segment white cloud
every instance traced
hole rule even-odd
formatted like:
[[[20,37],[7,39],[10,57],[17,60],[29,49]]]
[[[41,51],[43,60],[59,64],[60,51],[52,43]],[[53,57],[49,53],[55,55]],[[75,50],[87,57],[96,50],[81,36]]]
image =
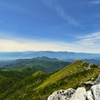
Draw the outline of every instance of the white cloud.
[[[56,0],[41,0],[42,2],[49,6],[54,8],[61,17],[70,24],[77,26],[81,26],[80,25],[74,18],[67,14],[65,10],[58,4]]]
[[[78,26],[80,25],[76,20],[66,13],[62,7],[57,4],[55,7],[56,11],[58,12],[61,17],[69,23],[73,25]]]
[[[100,0],[98,1],[94,1],[89,3],[96,4],[100,4]]]
[[[94,32],[96,33],[92,33],[88,35],[79,37],[77,37],[81,40],[77,41],[78,44],[83,46],[86,50],[89,49],[90,51],[91,53],[91,51],[97,53],[99,52],[100,54],[100,44],[99,46],[100,42],[100,32]]]
[[[39,41],[31,40],[19,39],[13,38],[12,40],[10,37],[5,39],[0,39],[0,52],[5,52],[5,51],[9,52],[16,51],[63,51],[76,52],[80,52],[95,53],[100,53],[100,32],[94,32],[96,33],[92,33],[87,35],[77,37],[78,41],[70,42],[70,43],[58,41],[54,42],[56,41]]]
[[[21,40],[14,40],[4,39],[0,39],[0,52],[5,52],[20,51],[63,51],[76,52],[80,52],[95,53],[100,53],[100,46],[98,44],[100,43],[95,44],[94,42],[94,45],[92,41],[89,36],[89,38],[87,38],[87,35],[86,38],[82,38],[80,41],[72,42],[74,43],[59,42],[55,42],[51,41],[53,42],[49,42],[43,41],[45,42],[41,41],[37,41]]]
[[[77,37],[80,38],[95,38],[100,37],[100,32],[94,32],[96,33],[91,33],[88,35]]]
[[[30,41],[26,40],[18,41],[20,40],[16,41],[14,40],[0,39],[0,52],[9,51],[7,52],[16,51],[42,51],[40,50],[46,51],[50,50],[55,51],[65,51],[71,47],[65,46],[67,44],[65,44],[61,42],[56,43],[58,42],[44,42]]]

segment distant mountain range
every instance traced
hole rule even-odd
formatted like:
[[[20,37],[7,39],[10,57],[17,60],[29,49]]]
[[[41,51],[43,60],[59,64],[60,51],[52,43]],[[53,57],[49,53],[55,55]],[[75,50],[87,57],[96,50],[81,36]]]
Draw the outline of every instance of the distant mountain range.
[[[8,61],[0,61],[0,68],[1,66],[0,70],[9,70],[9,67],[11,71],[12,67],[14,69],[18,68],[17,69],[23,66],[26,68],[22,69],[19,70],[23,70],[28,67],[33,67],[30,69],[34,69],[38,71],[39,68],[41,67],[42,68],[41,71],[48,72],[48,69],[45,67],[49,66],[50,67],[49,72],[51,68],[52,65],[52,68],[55,67],[55,70],[51,71],[52,72],[58,70],[56,69],[60,70],[62,68],[75,61],[75,59],[71,59],[59,60],[56,58],[51,58],[44,56],[40,57],[37,57],[29,59],[20,59]],[[88,63],[90,63],[95,64],[100,66],[100,60],[92,59],[81,59],[84,61]],[[37,64],[38,66],[36,66]],[[35,68],[37,67],[37,69]]]
[[[42,56],[44,57],[40,57],[29,59],[19,59],[14,61],[8,62],[2,62],[2,64],[0,64],[0,70],[3,71],[12,71],[10,70],[24,71],[24,72],[27,71],[33,71],[31,70],[39,71],[40,70],[44,72],[51,73],[61,69],[70,64],[70,62],[68,62],[60,61],[55,58],[50,58],[46,57]]]
[[[60,60],[63,60],[68,61],[68,59],[75,59],[73,60],[82,59],[93,59],[100,60],[100,54],[86,53],[82,53],[68,52],[60,52],[46,51],[27,51],[23,52],[0,52],[0,59],[1,61],[6,60],[10,60],[21,59],[32,58],[45,56],[51,58],[56,58]]]
[[[6,65],[16,64],[22,62],[36,61],[50,61],[54,62],[61,61],[56,58],[50,58],[43,56],[41,57],[37,57],[29,59],[21,59],[13,60],[9,60],[5,61],[7,60],[1,61],[0,62],[0,67],[2,67]]]

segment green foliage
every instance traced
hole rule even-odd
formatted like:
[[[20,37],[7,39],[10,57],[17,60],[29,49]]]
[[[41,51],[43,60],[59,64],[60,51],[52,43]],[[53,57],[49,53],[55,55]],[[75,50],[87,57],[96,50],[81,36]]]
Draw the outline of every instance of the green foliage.
[[[25,97],[29,98],[28,97],[33,95],[33,89],[32,88],[39,86],[43,81],[47,76],[48,78],[48,74],[47,74],[43,72],[39,71],[40,72],[37,72],[27,77],[26,78],[19,81],[17,82],[16,80],[16,83],[11,86],[11,83],[7,85],[11,88],[8,89],[6,86],[6,90],[1,93],[0,96],[0,100],[5,100],[3,99],[8,100],[21,100],[25,94]],[[1,90],[2,92],[2,89]]]
[[[92,67],[90,68],[97,68],[98,66],[94,64],[90,66]]]
[[[21,68],[20,70],[25,70],[18,72],[14,71],[15,75],[16,76],[8,78],[8,75],[6,75],[2,72],[1,72],[2,77],[6,77],[7,78],[2,78],[0,82],[0,100],[46,100],[49,95],[55,91],[62,89],[66,89],[71,87],[75,89],[80,86],[84,86],[83,85],[82,83],[89,80],[95,80],[99,74],[100,67],[99,69],[99,67],[95,65],[90,65],[91,69],[87,69],[90,64],[88,63],[86,63],[80,60],[77,60],[64,68],[58,71],[48,74],[44,72],[40,71],[36,72],[33,74],[29,75],[28,71],[29,72],[30,72],[35,68],[37,70],[41,68],[42,71],[45,68],[40,66],[35,65],[30,67],[31,68],[26,67],[26,69]],[[16,73],[19,75],[24,76],[21,78],[19,78]],[[89,87],[87,87],[87,90],[91,88]],[[12,73],[11,75],[13,75]]]
[[[31,72],[27,71],[25,72],[13,71],[0,71],[0,77],[1,79],[8,78],[13,78],[22,79],[29,75],[34,73],[36,71],[29,71]]]
[[[70,64],[70,62],[56,61],[45,61],[39,60],[29,59],[29,60],[18,62],[20,63],[7,65],[0,69],[3,70],[5,67],[6,71],[7,69],[12,70],[14,70],[17,71],[15,70],[20,71],[25,71],[32,70],[39,71],[40,70],[44,72],[51,73],[61,69]]]
[[[49,72],[47,67],[46,67],[39,65],[32,65],[34,66],[27,67],[23,67],[18,69],[18,71],[23,71],[23,72],[35,70],[35,71],[39,71],[40,70],[44,72]]]

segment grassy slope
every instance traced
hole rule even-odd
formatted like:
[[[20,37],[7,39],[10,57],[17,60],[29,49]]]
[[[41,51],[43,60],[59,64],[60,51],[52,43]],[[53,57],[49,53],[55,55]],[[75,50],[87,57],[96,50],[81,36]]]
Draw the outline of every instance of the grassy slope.
[[[17,71],[0,71],[0,100],[4,100],[4,98],[5,98],[13,92],[11,91],[15,91],[14,87],[13,89],[12,87],[17,83],[18,83],[23,79],[29,75],[35,72],[36,71],[19,72]],[[18,86],[18,87],[22,85],[21,84],[19,85]],[[17,89],[17,86],[16,87]]]
[[[0,79],[12,78],[21,79],[25,78],[26,76],[30,75],[36,71],[28,71],[24,72],[14,71],[0,71]]]
[[[35,73],[31,75],[30,75],[24,79],[21,80],[12,85],[12,86],[4,91],[3,89],[3,91],[0,95],[0,100],[20,100],[24,98],[24,97],[28,99],[25,100],[29,99],[27,100],[32,100],[33,95],[34,96],[33,92],[33,88],[37,87],[42,83],[45,78],[49,76],[50,75],[43,72],[40,71]]]
[[[86,81],[91,80],[91,78],[94,78],[95,81],[95,78],[99,75],[99,71],[97,70],[100,70],[100,68],[98,68],[98,66],[93,65],[91,66],[92,68],[88,70],[86,70],[86,68],[89,64],[90,63],[86,63],[82,61],[75,61],[75,62],[71,64],[59,71],[53,74],[49,77],[39,86],[36,88],[32,90],[34,91],[38,91],[39,89],[38,95],[39,93],[38,97],[41,98],[43,97],[43,94],[46,94],[44,95],[44,100],[46,99],[45,96],[45,95],[49,95],[53,92],[60,89],[66,89],[70,87],[75,88],[79,87],[77,86],[82,86],[82,83]],[[39,99],[39,100],[43,100],[43,99]],[[35,98],[34,96],[33,98]]]
[[[47,74],[43,72],[40,72],[40,71],[33,74],[25,78],[20,81],[19,81],[12,85],[13,86],[9,88],[8,87],[6,91],[3,90],[2,94],[0,96],[0,100],[46,100],[47,97],[53,92],[60,89],[66,89],[70,87],[75,88],[79,87],[77,86],[82,86],[82,82],[84,82],[88,80],[91,80],[91,78],[94,78],[95,81],[95,79],[99,74],[100,67],[99,69],[98,66],[94,65],[91,66],[91,69],[86,70],[87,66],[88,68],[89,63],[86,63],[82,61],[77,60],[79,61],[76,61],[64,68],[63,69],[51,74]]]
[[[22,72],[29,71],[33,71],[31,70],[39,71],[40,70],[44,72],[48,72],[49,73],[50,72],[47,67],[40,65],[35,65],[28,67],[23,67],[16,70],[19,71],[24,71]]]

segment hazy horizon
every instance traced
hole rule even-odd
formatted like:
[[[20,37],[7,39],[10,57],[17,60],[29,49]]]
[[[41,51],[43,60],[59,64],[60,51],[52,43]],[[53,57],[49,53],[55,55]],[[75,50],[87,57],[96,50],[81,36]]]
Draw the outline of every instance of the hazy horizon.
[[[54,51],[48,50],[50,51],[6,51],[0,52],[1,53],[9,53],[22,52],[56,52],[54,53],[58,52],[62,52],[75,53],[81,53],[94,54],[100,54],[100,53],[96,53],[84,52],[80,52],[68,51]]]

